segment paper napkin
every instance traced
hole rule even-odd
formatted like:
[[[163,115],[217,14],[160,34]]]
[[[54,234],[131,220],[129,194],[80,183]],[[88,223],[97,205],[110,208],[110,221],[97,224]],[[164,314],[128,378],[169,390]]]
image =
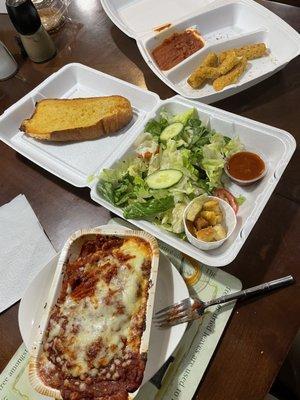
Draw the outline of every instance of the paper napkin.
[[[22,297],[26,288],[33,278],[41,269],[56,253],[52,245],[45,234],[33,210],[24,195],[19,195],[9,203],[0,207],[0,313],[8,308]]]

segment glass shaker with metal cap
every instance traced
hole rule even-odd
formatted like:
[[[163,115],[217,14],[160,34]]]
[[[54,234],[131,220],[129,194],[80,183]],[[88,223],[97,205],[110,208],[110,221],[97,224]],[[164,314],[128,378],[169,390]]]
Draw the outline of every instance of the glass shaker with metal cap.
[[[20,35],[21,40],[26,52],[27,52],[28,56],[33,62],[42,63],[52,58],[56,53],[56,48],[51,38],[41,23],[41,20],[39,15],[31,0],[6,0],[6,7],[12,23]]]

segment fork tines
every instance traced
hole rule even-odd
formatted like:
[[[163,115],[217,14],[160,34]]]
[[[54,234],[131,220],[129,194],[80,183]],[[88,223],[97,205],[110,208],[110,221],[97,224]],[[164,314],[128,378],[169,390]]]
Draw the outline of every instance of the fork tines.
[[[157,326],[162,328],[165,327],[169,327],[192,320],[194,318],[193,311],[190,297],[183,300],[174,304],[174,305],[166,307],[155,313],[155,316],[152,318]]]
[[[169,328],[176,325],[183,323],[189,322],[197,318],[193,315],[185,315],[187,316],[177,317],[176,318],[169,320],[170,319],[166,319],[160,322],[156,321],[155,322],[156,326],[160,328]]]

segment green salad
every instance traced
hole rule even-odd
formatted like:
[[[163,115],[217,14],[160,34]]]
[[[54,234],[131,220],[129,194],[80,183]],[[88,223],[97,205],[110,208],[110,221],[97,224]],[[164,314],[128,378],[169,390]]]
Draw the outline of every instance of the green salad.
[[[114,205],[123,209],[124,217],[130,219],[147,219],[165,229],[179,235],[184,234],[183,215],[186,205],[194,198],[202,194],[211,194],[215,189],[224,187],[221,181],[226,158],[241,150],[243,146],[238,138],[231,139],[205,126],[200,119],[195,109],[190,109],[182,114],[172,115],[164,111],[156,118],[149,121],[146,125],[142,138],[132,154],[117,164],[114,168],[105,169],[101,172],[97,186],[98,193],[105,199]]]

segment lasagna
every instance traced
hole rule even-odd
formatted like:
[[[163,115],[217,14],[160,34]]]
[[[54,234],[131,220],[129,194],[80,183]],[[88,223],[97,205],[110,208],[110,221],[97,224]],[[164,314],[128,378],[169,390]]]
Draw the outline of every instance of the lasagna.
[[[51,311],[43,342],[43,346],[38,358],[38,367],[39,375],[44,384],[60,391],[63,399],[78,400],[128,400],[128,393],[136,391],[142,382],[146,361],[146,353],[140,353],[141,338],[144,330],[152,259],[152,251],[149,243],[144,239],[133,236],[119,237],[115,236],[93,235],[82,245],[80,253],[76,259],[67,261],[64,268],[61,290],[57,300]]]

